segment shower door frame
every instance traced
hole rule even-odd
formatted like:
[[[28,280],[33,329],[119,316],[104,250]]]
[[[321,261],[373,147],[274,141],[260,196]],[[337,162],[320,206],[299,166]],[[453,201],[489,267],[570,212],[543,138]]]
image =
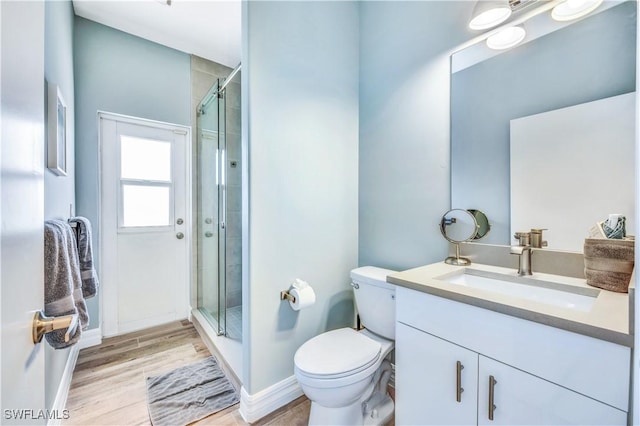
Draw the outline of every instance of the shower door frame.
[[[203,127],[201,125],[201,117],[211,103],[215,101],[217,105],[217,121],[216,130],[206,129],[217,134],[216,162],[215,168],[216,183],[208,189],[217,191],[217,209],[216,226],[217,248],[217,280],[216,285],[217,289],[217,310],[215,314],[199,303],[202,298],[202,290],[205,286],[214,284],[204,282],[201,253],[196,258],[196,267],[198,278],[195,286],[196,290],[195,304],[197,310],[201,312],[214,329],[217,335],[226,335],[226,306],[227,302],[226,287],[226,209],[227,205],[226,194],[226,165],[225,106],[224,97],[220,88],[220,79],[216,79],[212,86],[198,106],[196,122],[197,132],[196,149],[199,157],[202,150]],[[198,158],[197,178],[199,185],[197,197],[199,204],[204,190],[202,167],[202,158]],[[196,217],[198,239],[204,238],[204,229],[200,229],[202,218]],[[198,215],[203,214],[202,209],[198,206]],[[197,249],[200,253],[201,244]]]

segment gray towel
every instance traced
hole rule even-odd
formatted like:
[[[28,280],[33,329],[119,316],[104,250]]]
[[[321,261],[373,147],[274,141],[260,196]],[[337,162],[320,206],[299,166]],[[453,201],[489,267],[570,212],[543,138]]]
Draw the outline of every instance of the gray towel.
[[[77,245],[82,283],[82,292],[85,299],[95,296],[97,292],[99,283],[96,271],[93,264],[92,243],[92,237],[91,224],[89,220],[83,217],[75,217],[68,220],[71,224],[75,223],[77,227]]]
[[[64,337],[67,329],[58,330],[45,335],[50,345],[56,349],[61,349],[73,345],[80,339],[81,329],[88,327],[88,318],[85,301],[82,295],[80,273],[75,239],[72,228],[65,222],[58,220],[50,220],[45,222],[44,243],[45,315],[54,317],[59,316],[78,314],[79,323],[75,330],[71,330],[69,342],[65,342]]]

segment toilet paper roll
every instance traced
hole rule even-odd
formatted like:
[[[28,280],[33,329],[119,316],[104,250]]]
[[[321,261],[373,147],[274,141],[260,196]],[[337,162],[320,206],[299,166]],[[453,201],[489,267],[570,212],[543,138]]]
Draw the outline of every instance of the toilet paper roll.
[[[302,288],[295,288],[290,289],[289,293],[295,298],[295,302],[288,302],[293,310],[298,311],[306,307],[310,306],[314,304],[316,300],[316,296],[314,291],[312,287],[308,285]]]

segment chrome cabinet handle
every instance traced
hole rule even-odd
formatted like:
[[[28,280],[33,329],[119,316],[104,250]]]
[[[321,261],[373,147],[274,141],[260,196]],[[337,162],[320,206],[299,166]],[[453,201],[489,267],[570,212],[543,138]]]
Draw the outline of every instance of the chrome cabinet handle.
[[[176,238],[179,239],[183,239],[184,237],[184,233],[180,232],[179,231],[176,235]]]
[[[464,369],[464,365],[459,361],[457,361],[456,364],[456,400],[457,402],[461,402],[461,396],[464,391],[463,387],[461,385],[461,378],[462,370]]]
[[[494,412],[497,408],[495,404],[494,403],[494,392],[495,384],[498,384],[497,380],[495,380],[494,376],[490,375],[489,378],[489,387],[488,410],[488,419],[490,420],[494,420]]]

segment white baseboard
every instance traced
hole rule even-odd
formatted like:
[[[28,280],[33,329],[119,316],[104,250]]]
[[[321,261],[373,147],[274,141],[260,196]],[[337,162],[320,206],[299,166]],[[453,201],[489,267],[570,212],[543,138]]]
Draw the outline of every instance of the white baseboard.
[[[102,342],[102,334],[101,329],[99,326],[98,328],[90,329],[82,332],[81,337],[79,341],[77,346],[82,349],[93,346],[100,345]]]
[[[294,375],[283,380],[255,394],[250,395],[243,386],[241,390],[240,407],[239,411],[244,420],[250,424],[262,418],[270,413],[303,395],[303,392]]]
[[[186,313],[172,313],[139,320],[135,320],[117,323],[115,327],[111,327],[109,331],[105,329],[104,334],[105,337],[110,337],[124,334],[137,331],[156,326],[166,324],[171,322],[185,319],[187,315]]]
[[[47,422],[47,426],[59,426],[63,417],[61,414],[66,407],[67,399],[73,374],[80,349],[79,344],[77,344],[71,347],[65,366],[51,411],[60,415],[55,416]]]

